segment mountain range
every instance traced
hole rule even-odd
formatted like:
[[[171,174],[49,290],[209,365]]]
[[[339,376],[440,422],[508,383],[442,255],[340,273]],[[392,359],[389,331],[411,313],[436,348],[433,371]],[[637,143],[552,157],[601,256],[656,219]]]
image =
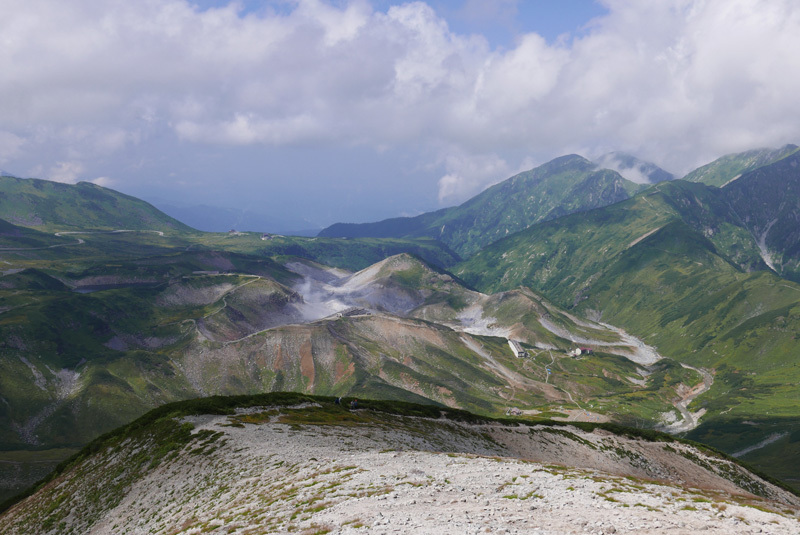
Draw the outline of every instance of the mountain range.
[[[619,202],[645,187],[625,179],[618,172],[601,168],[579,155],[569,155],[554,160],[529,171],[521,173],[493,186],[459,206],[408,218],[395,218],[369,224],[336,224],[320,231],[320,237],[426,237],[439,240],[463,257],[469,256],[490,243],[540,222],[557,218],[561,216]]]
[[[616,152],[593,163],[577,155],[565,156],[501,182],[461,205],[418,216],[357,225],[335,224],[314,238],[245,232],[207,233],[190,228],[143,201],[89,183],[66,185],[32,179],[0,177],[0,490],[6,498],[42,476],[50,468],[97,437],[165,403],[197,397],[285,391],[431,404],[495,418],[512,414],[529,421],[608,422],[680,434],[738,456],[792,486],[799,482],[800,418],[794,394],[800,375],[795,336],[800,329],[800,249],[797,228],[800,187],[800,150],[789,146],[726,156],[678,180],[654,166]]]

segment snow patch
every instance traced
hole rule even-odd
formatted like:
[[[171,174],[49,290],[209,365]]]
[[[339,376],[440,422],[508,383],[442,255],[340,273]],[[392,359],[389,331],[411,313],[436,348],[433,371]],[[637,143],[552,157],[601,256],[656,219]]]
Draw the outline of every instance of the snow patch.
[[[507,338],[511,337],[511,329],[507,328],[501,328],[497,326],[497,319],[493,317],[484,315],[484,311],[482,305],[473,305],[460,312],[457,318],[461,325],[461,331],[471,334],[486,336],[493,336]]]
[[[757,245],[759,249],[760,255],[769,268],[777,272],[772,255],[769,252],[766,245],[766,238],[773,225],[779,220],[776,218],[771,221],[757,238]]]
[[[19,356],[19,358],[30,370],[34,377],[34,382],[35,386],[44,391],[48,390],[47,389],[47,382],[43,375],[29,360],[22,356]]]

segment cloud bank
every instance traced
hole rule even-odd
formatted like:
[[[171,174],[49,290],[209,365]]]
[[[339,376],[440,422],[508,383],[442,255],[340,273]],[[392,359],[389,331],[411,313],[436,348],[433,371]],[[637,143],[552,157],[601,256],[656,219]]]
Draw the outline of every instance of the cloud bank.
[[[459,35],[425,2],[407,2],[379,10],[366,0],[333,3],[320,0],[300,0],[246,13],[236,4],[204,11],[184,0],[63,2],[42,0],[4,0],[0,31],[0,162],[5,168],[66,181],[102,178],[123,185],[114,165],[124,160],[129,170],[152,156],[155,146],[165,143],[181,147],[181,159],[213,149],[225,159],[226,151],[249,145],[314,151],[317,147],[401,151],[438,181],[438,200],[444,204],[460,201],[518,169],[572,151],[591,157],[614,150],[626,151],[650,160],[679,175],[724,153],[800,141],[800,5],[794,0],[602,0],[609,14],[592,21],[586,31],[573,38],[549,43],[533,29],[519,35],[511,48],[494,48],[481,35]],[[165,152],[156,156],[168,168],[182,163]]]

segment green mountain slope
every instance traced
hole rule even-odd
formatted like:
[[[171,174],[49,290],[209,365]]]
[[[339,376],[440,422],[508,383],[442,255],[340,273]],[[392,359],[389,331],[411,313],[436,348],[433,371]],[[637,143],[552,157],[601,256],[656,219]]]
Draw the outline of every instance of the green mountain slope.
[[[192,232],[191,228],[168,216],[142,200],[86,182],[71,185],[36,179],[21,179],[2,175],[0,179],[0,217],[17,225],[49,231],[99,229],[123,229]]]
[[[524,286],[541,291],[561,302],[572,305],[581,295],[581,290],[606,263],[638,240],[655,231],[678,216],[657,191],[649,190],[631,199],[608,208],[570,215],[557,220],[541,223],[489,246],[456,267],[454,272],[469,284],[486,292],[497,292]]]
[[[680,221],[711,242],[717,255],[746,272],[770,269],[791,280],[798,277],[796,271],[800,257],[800,240],[795,223],[800,217],[797,207],[800,196],[800,152],[752,172],[722,189],[678,180],[661,183],[619,204],[539,224],[488,247],[461,265],[456,272],[469,283],[493,291],[525,285],[552,293],[559,299],[574,299],[580,296],[580,281],[588,281],[617,255],[650,233],[673,221]]]
[[[481,290],[497,292],[520,286],[529,287],[580,313],[622,327],[656,347],[660,353],[688,364],[716,371],[712,389],[692,403],[693,410],[708,410],[697,436],[731,452],[754,445],[775,430],[776,421],[765,421],[764,415],[780,419],[781,430],[793,434],[800,426],[800,413],[791,393],[800,379],[800,369],[794,356],[796,346],[795,335],[800,329],[800,286],[771,274],[768,269],[747,273],[735,260],[752,255],[755,243],[746,228],[735,226],[736,216],[726,190],[739,182],[742,188],[759,177],[756,171],[721,190],[681,181],[661,184],[621,204],[540,224],[492,245],[457,267],[454,273]],[[796,481],[800,477],[790,457],[759,458],[755,453],[751,460],[771,465],[776,474]],[[721,432],[736,418],[759,422],[737,440]]]
[[[700,182],[710,185],[720,187],[734,180],[743,174],[774,162],[797,152],[798,148],[796,145],[787,145],[778,149],[759,149],[726,155],[687,174],[682,180],[693,182]]]
[[[730,452],[744,451],[769,437],[785,439],[780,450],[753,451],[747,459],[796,486],[800,481],[796,461],[798,450],[794,441],[800,432],[800,417],[796,403],[795,390],[800,378],[800,367],[796,358],[796,334],[800,329],[800,287],[765,272],[742,273],[714,253],[713,245],[680,222],[673,222],[625,252],[595,280],[578,309],[600,315],[607,321],[624,326],[658,348],[662,352],[683,362],[715,371],[713,388],[694,403],[694,409],[707,411],[702,424],[689,435]],[[742,428],[740,421],[752,422]]]
[[[775,162],[761,167],[745,175],[723,188],[723,198],[730,208],[739,224],[749,232],[757,245],[763,261],[782,276],[794,280],[800,280],[800,196],[800,151],[796,151]]]
[[[49,248],[61,247],[77,243],[77,240],[69,237],[61,237],[20,226],[15,225],[3,219],[0,219],[0,253],[11,251],[29,251],[33,249],[43,250]]]
[[[745,273],[692,223],[697,223],[674,209],[676,195],[664,196],[662,192],[650,192],[615,206],[538,225],[506,240],[493,245],[459,266],[454,272],[469,283],[485,291],[501,291],[522,285],[543,292],[562,306],[569,306],[628,328],[643,339],[657,341],[656,345],[668,355],[677,356],[685,352],[695,355],[686,362],[704,365],[715,364],[697,359],[696,353],[713,340],[724,339],[728,331],[742,325],[744,320],[768,314],[797,302],[799,286],[764,271]],[[685,209],[690,216],[697,212]]]
[[[577,155],[569,155],[554,160],[534,169],[515,176],[490,188],[459,206],[424,214],[411,218],[395,218],[375,223],[361,224],[336,224],[320,232],[319,237],[427,237],[440,240],[463,257],[469,256],[488,244],[540,221],[551,219],[567,214],[616,203],[627,198],[642,187],[623,178],[616,172],[599,168],[591,162]]]
[[[701,381],[695,372],[665,359],[643,376],[630,341],[605,326],[579,319],[526,289],[485,296],[464,286],[458,279],[406,253],[351,274],[294,258],[284,265],[269,259],[236,253],[182,250],[178,253],[125,260],[101,261],[80,270],[61,271],[52,262],[46,273],[30,269],[0,279],[0,451],[76,447],[116,425],[120,425],[160,403],[206,395],[288,390],[329,395],[352,395],[437,403],[497,415],[514,406],[530,413],[582,419],[614,419],[630,423],[670,411],[677,392]],[[579,343],[595,346],[595,353],[575,360],[567,354]],[[521,342],[529,357],[520,359],[510,351],[507,337]],[[336,316],[350,306],[368,307],[370,312]],[[584,403],[604,404],[601,414],[583,409]],[[8,465],[0,465],[0,480]]]

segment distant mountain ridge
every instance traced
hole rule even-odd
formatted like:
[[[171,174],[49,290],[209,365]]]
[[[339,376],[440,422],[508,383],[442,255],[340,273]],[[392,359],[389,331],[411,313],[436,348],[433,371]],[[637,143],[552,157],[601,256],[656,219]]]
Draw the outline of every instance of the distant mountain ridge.
[[[465,259],[487,245],[539,222],[620,202],[652,185],[674,180],[675,176],[652,163],[621,152],[611,152],[599,158],[593,163],[577,155],[562,156],[527,172],[521,173],[489,188],[461,205],[422,214],[415,217],[398,217],[372,223],[337,223],[320,231],[319,237],[426,237],[440,240]],[[687,174],[683,180],[721,187],[749,172],[773,164],[798,152],[799,148],[792,144],[776,149],[761,149],[726,155]]]
[[[589,160],[574,154],[557,158],[532,170],[521,173],[489,188],[461,205],[423,214],[415,217],[394,218],[374,223],[354,224],[338,223],[322,230],[318,236],[325,237],[428,237],[440,240],[463,257],[467,257],[492,242],[524,229],[537,222],[553,219],[571,213],[583,211],[615,203],[628,198],[645,187],[627,180],[615,171],[600,168]]]
[[[121,229],[192,232],[192,228],[165,214],[146,202],[131,196],[87,182],[80,182],[73,185],[38,179],[24,179],[3,175],[0,179],[0,217],[13,224],[45,231],[98,229],[109,230]]]
[[[751,234],[765,263],[781,275],[794,280],[800,280],[800,197],[800,151],[796,148],[787,155],[770,164],[759,167],[722,188],[725,199],[735,216]]]
[[[151,200],[152,204],[166,214],[198,230],[209,232],[227,232],[232,229],[239,231],[252,231],[297,236],[315,236],[321,229],[306,221],[299,221],[285,220],[252,210],[206,205],[187,205],[165,201]]]
[[[500,278],[497,273],[487,272],[476,279],[464,278],[479,288],[495,291],[509,288],[508,284],[525,284],[543,290],[542,281],[535,282],[514,265],[516,261],[509,251],[522,248],[531,252],[523,254],[530,269],[545,261],[551,262],[547,278],[566,277],[570,272],[580,279],[598,272],[593,262],[602,262],[621,252],[673,221],[679,221],[707,240],[711,251],[743,272],[771,269],[781,276],[800,282],[800,236],[796,222],[800,220],[800,151],[796,151],[772,163],[759,167],[721,188],[679,180],[660,183],[623,202],[581,215],[572,215],[555,222],[543,222],[486,248],[462,266],[472,266],[467,272],[483,273],[476,265],[488,260],[496,261],[498,269],[507,264]],[[558,253],[579,257],[568,262],[568,269],[557,269],[550,252],[557,242],[556,236],[566,236],[575,232],[573,247]],[[532,247],[543,239],[552,244],[545,249],[534,253]],[[586,247],[603,251],[603,255],[578,253]],[[486,281],[491,286],[483,286],[478,281]],[[587,270],[579,276],[575,270]],[[542,257],[533,263],[529,259]]]

